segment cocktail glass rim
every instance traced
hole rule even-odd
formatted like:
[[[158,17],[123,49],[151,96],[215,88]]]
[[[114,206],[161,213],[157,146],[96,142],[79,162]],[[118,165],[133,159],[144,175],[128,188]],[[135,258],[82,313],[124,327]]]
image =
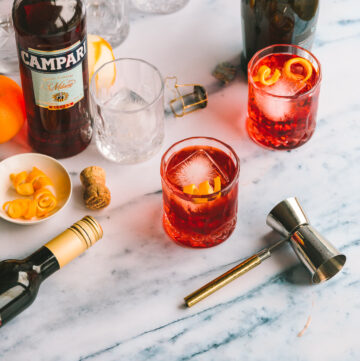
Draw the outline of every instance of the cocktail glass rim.
[[[95,84],[95,80],[96,76],[103,68],[112,63],[115,63],[123,61],[131,61],[140,62],[145,64],[154,70],[156,74],[158,74],[160,81],[161,85],[158,94],[154,98],[152,102],[147,104],[142,107],[132,110],[119,110],[118,108],[107,105],[106,106],[107,109],[115,111],[118,113],[130,114],[139,112],[145,110],[150,107],[154,104],[163,96],[164,92],[164,81],[162,76],[159,70],[152,64],[142,59],[138,58],[133,58],[128,57],[124,58],[117,58],[113,60],[106,62],[95,71],[90,82],[90,94],[97,104],[101,105],[97,100],[97,96],[94,90]]]
[[[200,136],[196,136],[192,137],[189,137],[176,142],[169,147],[164,153],[161,159],[160,172],[161,178],[170,189],[178,196],[182,198],[188,200],[192,200],[193,198],[200,199],[213,199],[222,192],[225,192],[232,188],[237,182],[239,178],[240,168],[240,160],[233,148],[227,144],[217,139],[212,137]],[[228,185],[221,189],[220,191],[212,193],[208,195],[193,195],[187,194],[181,191],[177,188],[167,179],[166,174],[166,165],[165,158],[168,153],[175,147],[181,143],[191,140],[195,140],[196,139],[204,139],[217,142],[219,143],[230,151],[234,157],[236,161],[235,168],[236,166],[236,172],[233,178]],[[197,144],[195,145],[201,146],[201,144]],[[184,148],[178,149],[180,150]]]
[[[316,90],[320,85],[322,77],[321,66],[320,62],[315,56],[315,55],[306,49],[301,47],[297,45],[289,44],[274,44],[261,49],[256,52],[251,59],[248,64],[248,82],[252,84],[256,91],[267,95],[275,98],[286,99],[298,99],[307,96],[312,93],[316,91]],[[277,95],[267,91],[260,87],[256,85],[256,82],[254,82],[252,76],[251,77],[252,68],[255,64],[255,60],[258,56],[259,60],[262,58],[261,53],[265,52],[270,49],[277,47],[289,47],[299,49],[305,52],[313,59],[314,59],[318,67],[318,78],[316,84],[310,89],[306,92],[298,95],[293,95],[289,96]],[[272,52],[275,54],[281,53],[288,54],[294,54],[287,51],[282,52]],[[270,53],[266,55],[270,55]]]

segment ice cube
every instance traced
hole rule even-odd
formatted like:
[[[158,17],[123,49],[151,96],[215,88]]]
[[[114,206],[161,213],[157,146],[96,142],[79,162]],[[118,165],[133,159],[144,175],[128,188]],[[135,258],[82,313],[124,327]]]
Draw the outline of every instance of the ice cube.
[[[223,181],[228,182],[228,178],[221,169],[221,168],[206,150],[200,149],[194,152],[186,158],[171,169],[170,172],[172,174],[171,178],[175,181],[176,185],[182,188],[188,185],[193,184],[197,186],[201,183],[205,181],[212,181],[215,177],[220,176]]]
[[[259,93],[255,93],[255,100],[256,104],[259,109],[259,111],[263,113],[265,117],[273,121],[284,121],[291,114],[292,106],[291,102],[287,100],[276,98],[271,97],[267,95],[263,95]]]
[[[118,154],[140,154],[151,147],[159,132],[159,123],[157,115],[154,111],[145,110],[136,111],[148,104],[139,94],[127,88],[121,88],[101,107],[101,120],[97,124],[99,136],[103,144],[108,143]]]
[[[142,97],[135,92],[130,89],[126,88],[121,88],[107,100],[104,104],[104,106],[108,106],[112,108],[115,108],[120,111],[128,111],[137,110],[143,107],[148,104]]]
[[[290,99],[273,97],[259,92],[255,92],[255,101],[260,111],[269,119],[275,121],[285,121],[291,115],[293,108],[293,103]],[[274,95],[283,96],[291,96],[295,95],[303,89],[306,84],[301,82],[297,82],[281,77],[276,83],[271,86],[267,86],[263,88],[266,92]]]
[[[293,96],[300,92],[306,85],[306,83],[304,82],[291,80],[284,77],[281,77],[278,81],[271,86],[267,87],[266,90],[269,93],[280,96]]]

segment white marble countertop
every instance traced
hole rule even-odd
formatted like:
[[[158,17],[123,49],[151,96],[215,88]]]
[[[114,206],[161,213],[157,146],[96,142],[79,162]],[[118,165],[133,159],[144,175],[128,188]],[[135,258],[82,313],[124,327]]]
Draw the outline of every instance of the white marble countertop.
[[[35,303],[0,331],[0,361],[34,360],[39,361],[75,360],[114,361],[257,360],[356,361],[360,359],[359,333],[360,307],[360,246],[359,206],[360,202],[360,98],[358,88],[358,60],[360,56],[360,3],[356,0],[328,0],[322,4],[313,51],[322,63],[323,71],[317,129],[308,144],[290,152],[275,152],[262,149],[249,140],[244,125],[247,107],[247,83],[242,75],[230,85],[211,93],[207,108],[180,119],[168,116],[166,120],[166,138],[162,149],[152,160],[135,166],[121,166],[108,162],[98,153],[94,144],[81,154],[61,161],[71,173],[74,187],[72,199],[66,210],[44,223],[26,227],[0,221],[0,259],[25,257],[87,213],[94,215],[104,227],[105,237],[88,251],[44,282]],[[210,249],[198,250],[179,247],[166,237],[161,225],[162,200],[159,170],[160,156],[173,142],[194,135],[214,136],[233,146],[241,160],[238,221],[236,230],[225,243]],[[180,82],[196,82],[217,89],[210,73],[218,62],[237,58],[241,50],[240,1],[192,1],[182,11],[166,16],[133,16],[129,37],[116,50],[116,56],[140,57],[156,65],[164,76],[177,75]],[[294,195],[299,198],[314,225],[348,257],[344,270],[329,282],[315,286],[310,285],[309,275],[299,263],[289,246],[283,248],[258,268],[190,309],[181,307],[184,296],[267,244],[278,239],[265,224],[266,215],[277,202]],[[99,165],[106,170],[108,184],[113,196],[111,205],[101,212],[90,212],[85,209],[81,197],[79,172],[88,165]],[[0,147],[0,159],[29,150],[21,135]],[[297,336],[310,317],[311,322],[301,338]]]

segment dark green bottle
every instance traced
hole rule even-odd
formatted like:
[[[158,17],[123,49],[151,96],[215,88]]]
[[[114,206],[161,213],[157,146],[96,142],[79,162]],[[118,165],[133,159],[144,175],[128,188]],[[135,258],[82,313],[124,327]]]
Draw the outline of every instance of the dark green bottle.
[[[242,67],[246,71],[247,64],[255,53],[259,50],[270,45],[277,44],[295,44],[310,50],[313,42],[316,25],[319,11],[319,0],[241,0],[242,32],[243,45],[242,60]]]

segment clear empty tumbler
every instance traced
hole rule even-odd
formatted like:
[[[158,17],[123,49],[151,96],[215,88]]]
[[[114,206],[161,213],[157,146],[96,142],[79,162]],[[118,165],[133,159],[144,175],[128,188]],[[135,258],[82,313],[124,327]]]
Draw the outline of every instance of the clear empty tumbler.
[[[90,88],[92,103],[92,112],[96,128],[96,137],[97,147],[104,157],[116,162],[124,164],[131,164],[145,161],[154,155],[161,147],[164,136],[164,83],[160,72],[152,65],[141,59],[122,58],[107,63],[97,70],[91,81]]]

